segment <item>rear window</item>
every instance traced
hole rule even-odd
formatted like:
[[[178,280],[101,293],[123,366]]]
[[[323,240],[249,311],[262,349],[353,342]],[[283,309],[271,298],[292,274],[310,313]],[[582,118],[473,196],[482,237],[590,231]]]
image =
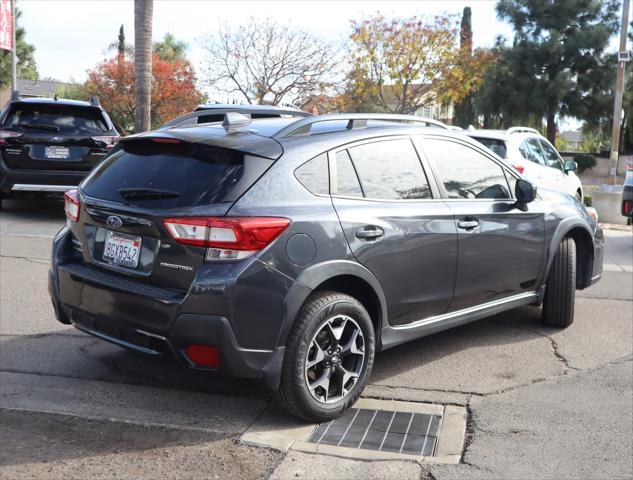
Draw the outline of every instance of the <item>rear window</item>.
[[[503,158],[507,158],[507,148],[505,142],[502,140],[492,138],[478,137],[471,137],[481,143],[500,157]]]
[[[20,128],[27,130],[44,130],[38,127],[47,126],[52,127],[50,130],[69,135],[76,135],[100,133],[110,131],[100,109],[91,107],[79,107],[56,104],[21,104],[12,108],[4,123],[5,127]]]
[[[150,142],[135,142],[113,153],[91,173],[82,184],[83,192],[92,197],[115,202],[147,206],[153,208],[174,208],[234,201],[246,191],[266,170],[272,164],[271,160],[248,156],[236,151],[195,144],[158,144]],[[161,192],[165,192],[165,198],[161,198]],[[122,188],[125,194],[121,194]]]

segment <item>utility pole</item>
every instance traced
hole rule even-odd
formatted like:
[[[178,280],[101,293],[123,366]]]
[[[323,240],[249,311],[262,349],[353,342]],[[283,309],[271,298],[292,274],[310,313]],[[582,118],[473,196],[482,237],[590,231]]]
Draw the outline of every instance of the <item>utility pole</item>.
[[[617,181],[617,170],[619,154],[619,145],[622,107],[624,84],[625,64],[630,54],[626,49],[628,23],[630,7],[630,0],[624,0],[620,36],[620,42],[618,58],[616,85],[612,129],[610,159],[610,163],[609,184],[616,185]]]
[[[12,92],[17,91],[17,55],[16,32],[16,10],[15,6],[16,0],[11,0],[11,10],[12,32],[12,43],[11,68],[11,88]]]

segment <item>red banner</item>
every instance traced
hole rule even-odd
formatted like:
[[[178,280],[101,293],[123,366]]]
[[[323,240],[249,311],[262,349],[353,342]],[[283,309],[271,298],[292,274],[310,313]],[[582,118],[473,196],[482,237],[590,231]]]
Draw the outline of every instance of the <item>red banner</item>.
[[[11,11],[11,0],[0,0],[0,49],[8,50],[12,50],[12,27],[13,27]]]

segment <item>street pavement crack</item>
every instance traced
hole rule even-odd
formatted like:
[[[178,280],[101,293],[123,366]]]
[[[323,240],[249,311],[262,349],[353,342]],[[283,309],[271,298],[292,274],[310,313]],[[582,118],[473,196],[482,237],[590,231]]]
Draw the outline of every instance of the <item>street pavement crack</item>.
[[[580,369],[572,366],[569,362],[567,358],[560,352],[560,347],[554,338],[546,334],[535,329],[529,329],[533,332],[549,340],[553,354],[559,362],[563,364],[564,368],[563,376],[570,371],[580,371]]]

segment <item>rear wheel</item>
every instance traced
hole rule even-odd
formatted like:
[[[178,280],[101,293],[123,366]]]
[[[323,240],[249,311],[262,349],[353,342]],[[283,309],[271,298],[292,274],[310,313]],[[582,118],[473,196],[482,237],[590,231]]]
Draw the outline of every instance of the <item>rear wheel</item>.
[[[542,313],[542,318],[545,324],[556,327],[566,327],[572,324],[574,319],[574,308],[576,284],[576,245],[572,238],[566,237],[559,245],[552,264],[547,281]]]
[[[302,309],[288,338],[280,388],[278,396],[283,406],[292,414],[305,420],[319,422],[331,420],[355,403],[365,386],[372,369],[375,349],[375,338],[372,322],[365,308],[355,298],[336,292],[322,292],[312,297]]]

